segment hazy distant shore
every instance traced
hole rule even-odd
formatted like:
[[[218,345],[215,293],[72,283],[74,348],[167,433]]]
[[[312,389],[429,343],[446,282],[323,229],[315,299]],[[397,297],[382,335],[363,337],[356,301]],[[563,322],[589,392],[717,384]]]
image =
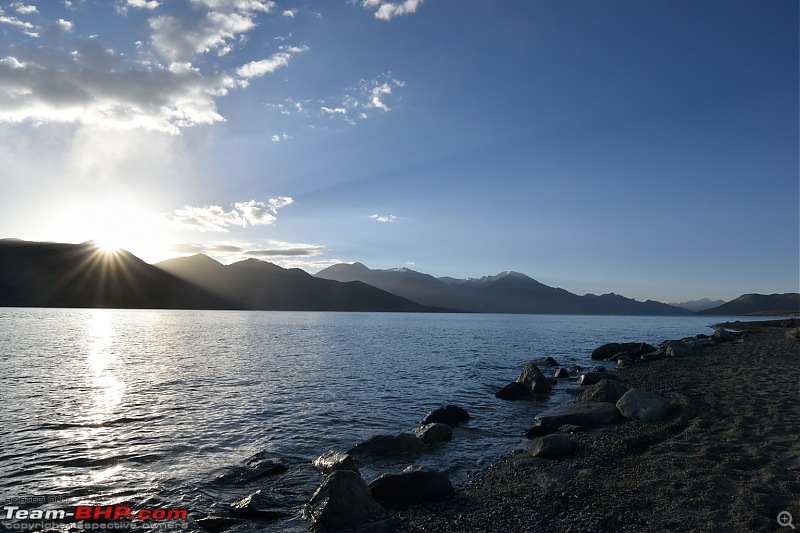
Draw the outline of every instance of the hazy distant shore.
[[[787,510],[800,519],[800,450],[797,446],[797,432],[800,427],[800,406],[797,402],[800,342],[786,338],[787,328],[747,325],[751,331],[741,342],[718,344],[681,359],[667,358],[618,370],[629,385],[659,394],[679,406],[675,414],[662,423],[649,425],[634,420],[572,435],[580,447],[574,456],[560,460],[535,460],[529,450],[515,453],[475,477],[452,501],[418,507],[397,514],[403,531],[426,532],[485,531],[687,531],[691,530],[768,531],[778,530],[777,513]]]

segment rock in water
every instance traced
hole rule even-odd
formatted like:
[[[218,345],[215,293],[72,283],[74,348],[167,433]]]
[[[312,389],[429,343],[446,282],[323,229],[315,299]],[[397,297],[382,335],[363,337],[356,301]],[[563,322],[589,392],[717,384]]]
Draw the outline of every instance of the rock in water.
[[[271,520],[282,518],[290,516],[288,513],[277,508],[277,500],[269,497],[260,490],[232,504],[229,509],[229,515],[234,518],[244,519]]]
[[[537,425],[523,432],[523,436],[529,439],[533,439],[556,433],[560,431],[560,429],[556,427],[545,425]]]
[[[533,362],[526,363],[526,365],[519,377],[518,376],[517,382],[521,383],[528,387],[533,394],[547,394],[551,392],[552,387],[547,379],[540,370]]]
[[[627,392],[628,388],[623,382],[616,380],[603,379],[594,385],[588,387],[584,390],[575,398],[574,403],[589,402],[604,402],[615,403]]]
[[[421,440],[427,444],[431,444],[435,442],[448,441],[452,440],[453,430],[447,424],[439,423],[431,423],[420,427],[414,430],[415,435]]]
[[[603,371],[594,371],[582,375],[579,379],[579,383],[583,386],[593,385],[603,380],[613,380],[622,381],[622,378],[614,374]]]
[[[583,426],[595,426],[613,423],[619,420],[620,414],[617,408],[614,404],[602,402],[583,402],[581,403],[565,404],[542,412],[537,415],[535,419],[537,425],[546,425],[555,427],[559,427],[565,424],[571,424]]]
[[[560,368],[555,372],[554,377],[559,378],[568,378],[569,376],[569,371],[564,368]]]
[[[673,405],[667,400],[659,396],[640,389],[631,389],[623,395],[616,405],[622,415],[628,418],[650,423],[655,423],[660,421],[667,417],[673,408]]]
[[[522,383],[515,381],[498,390],[495,394],[496,398],[510,401],[514,401],[529,397],[531,394],[531,389]]]
[[[466,410],[456,405],[446,405],[428,413],[421,423],[423,425],[436,422],[448,424],[463,422],[469,420],[470,416]]]
[[[362,454],[387,457],[409,454],[418,454],[427,450],[427,445],[416,436],[408,433],[402,433],[395,435],[376,435],[367,440],[360,443],[347,452],[351,454]]]
[[[305,511],[305,517],[313,522],[317,527],[343,527],[357,524],[366,520],[371,516],[380,512],[380,507],[372,497],[368,488],[359,474],[348,470],[339,470],[334,472],[325,479],[313,496]]]
[[[355,460],[348,454],[330,449],[314,461],[314,466],[324,475],[329,475],[333,472],[339,470],[348,470],[358,472],[359,470]]]
[[[405,506],[415,503],[424,503],[442,500],[452,497],[454,493],[454,489],[449,479],[445,474],[426,467],[410,466],[400,474],[384,474],[380,476],[369,485],[372,493],[372,497],[382,505],[389,507],[398,507]]]
[[[533,456],[544,458],[561,458],[569,455],[575,450],[575,442],[569,437],[562,434],[552,434],[541,438],[534,446],[533,451]]]

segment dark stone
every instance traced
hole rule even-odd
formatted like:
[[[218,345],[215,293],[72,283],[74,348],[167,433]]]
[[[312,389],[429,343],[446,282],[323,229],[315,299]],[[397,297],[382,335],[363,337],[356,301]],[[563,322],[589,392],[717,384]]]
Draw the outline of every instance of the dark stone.
[[[425,418],[421,421],[423,425],[436,422],[448,424],[463,422],[469,420],[470,416],[466,410],[458,406],[452,405],[446,405],[428,413]]]
[[[552,387],[549,382],[538,367],[532,362],[528,362],[524,368],[517,381],[527,386],[533,394],[547,394],[551,392]]]
[[[537,425],[547,425],[557,427],[567,424],[572,424],[586,426],[594,426],[608,424],[616,422],[620,419],[620,413],[614,404],[603,402],[583,402],[579,403],[567,404],[549,409],[538,414],[535,419]]]
[[[640,389],[631,389],[615,404],[622,415],[628,418],[634,419],[649,423],[654,423],[659,422],[668,416],[674,406],[667,400],[659,396]]]
[[[592,352],[591,357],[593,359],[600,360],[611,359],[616,355],[623,352],[630,353],[633,357],[637,357],[641,355],[655,350],[655,348],[647,343],[633,342],[629,342],[625,343],[608,343],[597,348]]]
[[[347,452],[350,454],[361,454],[377,456],[388,457],[410,454],[420,454],[427,450],[427,446],[424,442],[414,435],[407,433],[401,433],[394,435],[377,435],[356,445]]]
[[[324,475],[329,475],[333,472],[339,470],[350,470],[356,472],[360,471],[354,459],[348,454],[330,449],[314,461],[314,466]]]
[[[576,365],[570,365],[567,369],[569,372],[574,373],[580,372],[584,370],[584,368],[579,365],[575,364]]]
[[[615,403],[627,392],[628,388],[622,381],[616,380],[603,379],[594,385],[588,387],[579,394],[574,401],[574,403],[589,402],[602,402]]]
[[[373,498],[385,507],[402,507],[416,503],[426,503],[446,499],[454,496],[454,489],[447,475],[427,467],[411,466],[399,474],[384,474],[380,476],[369,485]]]
[[[704,334],[697,334],[695,337],[695,339],[702,340],[711,338],[708,335]]]
[[[289,469],[283,464],[266,457],[266,452],[259,452],[246,460],[243,465],[238,465],[231,468],[225,473],[218,476],[215,481],[219,483],[239,485],[246,484],[256,481],[265,477],[277,475],[285,472]]]
[[[639,357],[642,361],[647,362],[665,358],[666,354],[664,351],[659,350],[644,354]]]
[[[235,526],[247,522],[243,519],[225,517],[212,517],[200,518],[197,523],[202,529],[211,533],[220,533],[225,530]]]
[[[289,517],[292,514],[280,509],[277,499],[269,497],[260,490],[259,490],[254,493],[232,504],[229,509],[229,515],[233,518],[263,520],[272,520]]]
[[[597,366],[593,368],[591,372],[602,372],[600,373],[607,372],[607,371],[606,367],[602,366]]]
[[[570,374],[568,370],[563,368],[559,368],[555,373],[554,377],[559,378],[568,378]]]
[[[575,450],[575,442],[569,437],[562,434],[553,434],[542,437],[538,442],[534,444],[533,453],[534,457],[549,458],[561,458],[569,455]]]
[[[670,341],[666,348],[666,355],[669,357],[685,357],[691,354],[691,348],[687,344],[681,340],[675,341]]]
[[[359,474],[348,470],[339,470],[334,472],[325,479],[313,496],[304,513],[305,518],[312,520],[315,525],[323,528],[328,527],[342,527],[349,526],[366,521],[372,516],[381,512],[380,506],[374,501],[368,488]]]
[[[577,433],[586,431],[587,427],[573,424],[565,424],[559,428],[559,432],[564,433]]]
[[[524,437],[532,440],[533,439],[545,436],[551,434],[559,432],[559,428],[553,426],[545,425],[537,425],[525,431],[523,434]]]
[[[415,435],[421,440],[427,444],[431,444],[435,442],[448,441],[452,440],[453,431],[449,425],[441,423],[431,423],[420,427],[414,430]]]
[[[613,380],[622,381],[622,378],[614,374],[606,372],[591,372],[582,375],[579,379],[579,383],[583,386],[593,385],[597,383],[602,380]]]
[[[591,354],[591,359],[596,360],[604,360],[609,358],[615,354],[621,351],[621,343],[607,343],[593,350]]]
[[[738,337],[734,333],[721,328],[716,330],[712,337],[713,341],[720,343],[725,342],[729,342],[734,340]]]
[[[531,389],[522,383],[515,381],[498,390],[495,394],[496,398],[510,401],[514,401],[530,397],[531,393]]]

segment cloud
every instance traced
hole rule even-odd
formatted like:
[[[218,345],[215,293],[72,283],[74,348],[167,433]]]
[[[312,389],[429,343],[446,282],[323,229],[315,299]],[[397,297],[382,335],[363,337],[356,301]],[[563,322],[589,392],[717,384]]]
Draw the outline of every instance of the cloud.
[[[156,0],[127,0],[126,5],[136,8],[141,8],[151,10],[158,8],[161,4]]]
[[[304,46],[299,47],[281,47],[281,51],[274,54],[269,58],[248,63],[238,68],[236,72],[237,76],[244,79],[249,79],[263,76],[268,73],[271,73],[282,67],[288,66],[290,60],[296,54],[308,51],[310,47]]]
[[[415,13],[419,6],[422,4],[422,0],[406,0],[400,3],[394,2],[388,2],[384,0],[361,0],[361,5],[365,8],[370,10],[375,9],[375,17],[382,20],[389,20],[396,16],[411,14]]]
[[[376,220],[379,222],[384,223],[392,223],[396,221],[398,216],[394,215],[382,215],[374,214],[369,217],[370,218]]]
[[[33,5],[27,5],[21,2],[14,2],[9,6],[17,12],[21,14],[28,14],[37,13],[38,11],[37,7]]]
[[[338,260],[307,260],[327,253],[327,248],[319,245],[268,240],[262,243],[223,241],[196,243],[177,243],[170,246],[171,251],[182,254],[203,254],[211,256],[224,263],[228,263],[253,258],[270,261],[288,268],[322,268],[342,262]]]
[[[296,15],[298,11],[297,9],[292,9],[290,10],[284,10],[282,13],[283,16],[289,18],[294,18]]]
[[[277,197],[264,202],[253,200],[233,204],[233,208],[228,211],[221,207],[215,205],[198,207],[194,206],[186,206],[168,213],[167,218],[174,223],[186,229],[191,229],[203,232],[208,231],[214,231],[227,232],[231,226],[239,226],[243,227],[261,225],[268,225],[274,223],[277,219],[277,211],[282,208],[293,203],[293,199],[289,197]]]
[[[286,133],[284,132],[281,134],[274,134],[271,138],[272,142],[279,142],[286,141],[292,139],[292,137]]]

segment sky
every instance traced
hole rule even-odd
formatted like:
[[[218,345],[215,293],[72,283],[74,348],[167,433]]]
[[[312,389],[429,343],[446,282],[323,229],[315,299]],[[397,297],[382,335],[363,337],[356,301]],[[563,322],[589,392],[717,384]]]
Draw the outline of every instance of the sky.
[[[579,294],[613,292],[634,298],[678,302],[705,297],[730,300],[744,293],[796,292],[800,283],[798,7],[796,0],[540,0],[499,2],[487,0],[327,0],[301,2],[254,0],[0,0],[0,237],[77,243],[89,240],[126,249],[149,262],[202,252],[226,264],[253,257],[314,272],[336,263],[359,261],[372,268],[409,268],[437,276],[478,277],[512,269]]]

